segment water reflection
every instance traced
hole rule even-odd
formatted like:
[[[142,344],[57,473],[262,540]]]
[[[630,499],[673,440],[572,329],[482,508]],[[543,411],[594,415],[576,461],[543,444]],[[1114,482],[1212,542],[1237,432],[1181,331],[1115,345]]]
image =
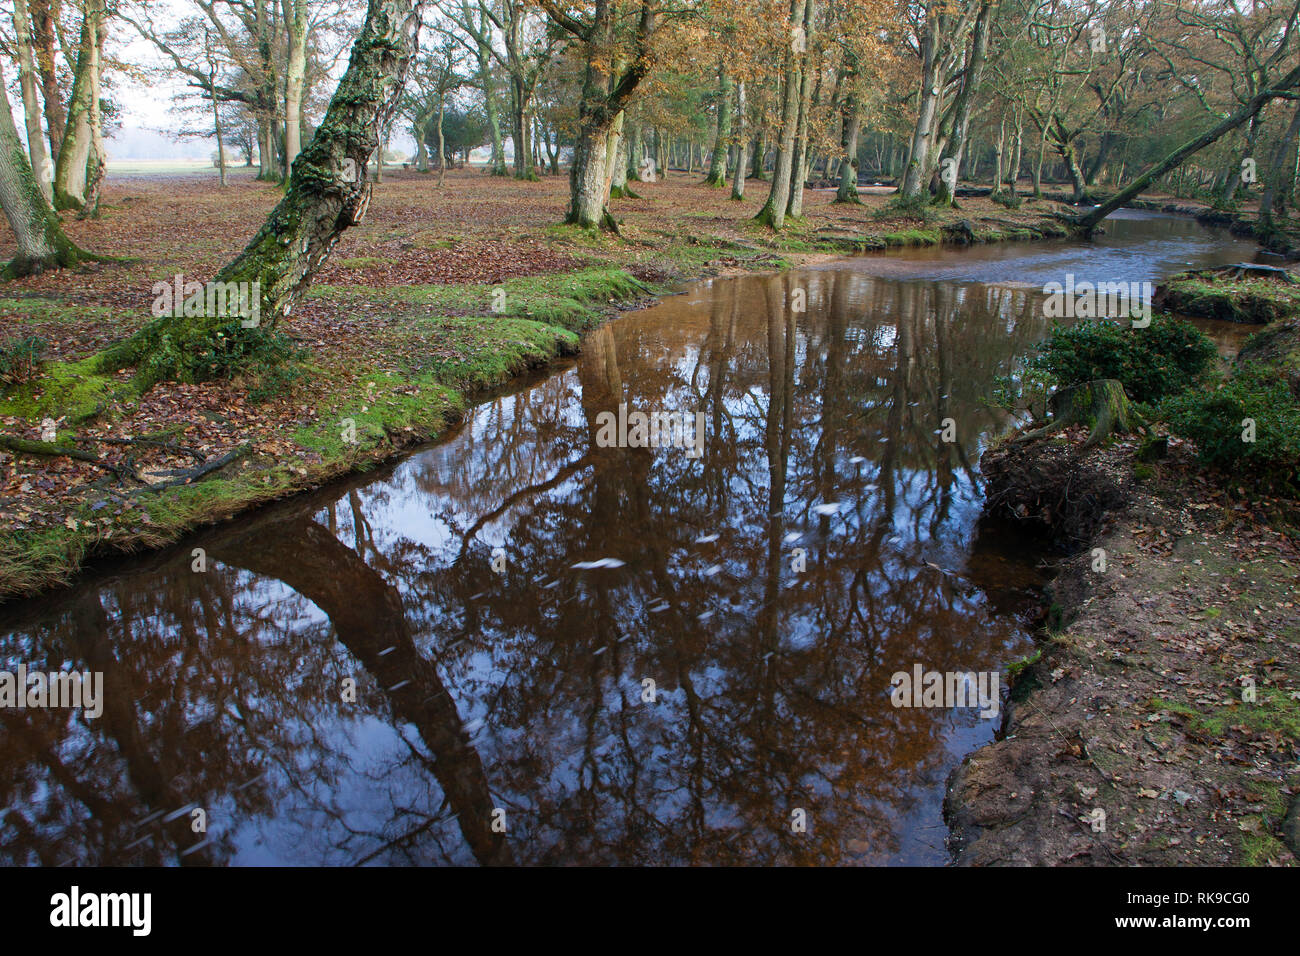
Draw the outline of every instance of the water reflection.
[[[457,436],[378,474],[272,510],[92,578],[51,599],[6,608],[0,620],[2,666],[103,670],[106,710],[98,721],[64,710],[0,712],[0,857],[21,864],[848,863],[943,862],[942,783],[958,758],[993,732],[974,712],[892,708],[889,675],[918,663],[937,670],[988,670],[1023,653],[1033,558],[980,537],[976,463],[983,438],[1002,421],[985,403],[993,382],[1043,334],[1045,321],[1027,291],[992,286],[880,279],[849,268],[709,283],[593,332],[580,359],[551,377],[477,407]],[[706,414],[705,455],[692,461],[682,449],[598,448],[597,416],[624,403],[639,410]],[[191,807],[207,811],[208,833],[192,832]],[[194,547],[207,550],[208,571],[190,570]],[[793,810],[806,811],[807,833],[791,832]],[[807,313],[794,312],[796,287],[807,291]],[[946,418],[957,426],[952,444],[938,434]],[[492,570],[495,548],[507,558],[503,573]],[[613,557],[621,566],[573,569]]]

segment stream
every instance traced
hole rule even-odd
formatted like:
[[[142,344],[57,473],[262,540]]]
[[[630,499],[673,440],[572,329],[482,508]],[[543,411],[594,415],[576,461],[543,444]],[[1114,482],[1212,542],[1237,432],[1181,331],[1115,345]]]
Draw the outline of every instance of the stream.
[[[486,398],[446,437],[380,468],[192,536],[172,549],[95,566],[64,591],[0,607],[0,670],[100,672],[99,716],[75,709],[0,709],[0,862],[8,865],[945,864],[944,780],[966,753],[992,739],[999,722],[968,706],[894,707],[890,676],[900,671],[997,672],[1032,651],[1043,557],[1007,531],[981,524],[980,450],[1010,419],[989,403],[995,382],[1048,333],[1040,288],[1069,274],[1092,281],[1156,282],[1181,269],[1251,260],[1255,245],[1175,216],[1123,211],[1095,244],[1067,241],[891,251],[787,272],[704,281],[590,332],[580,355]],[[680,419],[652,448],[610,442],[621,408]],[[1249,329],[1200,321],[1227,353]]]

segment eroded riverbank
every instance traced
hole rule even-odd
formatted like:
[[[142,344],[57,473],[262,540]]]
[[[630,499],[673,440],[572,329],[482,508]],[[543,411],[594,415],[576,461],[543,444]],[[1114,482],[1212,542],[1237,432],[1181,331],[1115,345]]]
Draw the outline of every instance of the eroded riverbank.
[[[1135,477],[1137,439],[1094,450],[1079,468],[1111,486],[1126,500],[1084,552],[1062,564],[1050,590],[1054,622],[1017,678],[1002,739],[971,754],[952,777],[945,809],[958,865],[1295,865],[1300,848],[1300,695],[1297,691],[1300,668],[1300,550],[1294,537],[1275,529],[1267,500],[1251,506],[1235,501],[1206,479],[1186,447],[1174,440],[1169,460],[1146,465],[1143,479]]]

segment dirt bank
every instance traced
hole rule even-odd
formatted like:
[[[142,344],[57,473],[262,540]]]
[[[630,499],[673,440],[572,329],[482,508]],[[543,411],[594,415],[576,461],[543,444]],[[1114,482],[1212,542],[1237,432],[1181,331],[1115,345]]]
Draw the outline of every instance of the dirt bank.
[[[1296,865],[1300,849],[1300,551],[1295,538],[1278,527],[1295,527],[1295,503],[1264,499],[1243,505],[1207,479],[1186,444],[1172,438],[1167,459],[1139,463],[1137,438],[1094,449],[1073,462],[1077,487],[1104,494],[1109,507],[1083,550],[1063,561],[1051,592],[1051,622],[1036,657],[1015,667],[1012,694],[1000,739],[970,755],[950,778],[945,810],[956,865]],[[1079,430],[1053,450],[1048,443],[999,449],[985,456],[1004,470],[1025,472],[1041,454],[1072,456],[1086,433]],[[1061,488],[1041,488],[1044,500],[1060,497]],[[1023,507],[1021,518],[1034,521],[1034,508]]]

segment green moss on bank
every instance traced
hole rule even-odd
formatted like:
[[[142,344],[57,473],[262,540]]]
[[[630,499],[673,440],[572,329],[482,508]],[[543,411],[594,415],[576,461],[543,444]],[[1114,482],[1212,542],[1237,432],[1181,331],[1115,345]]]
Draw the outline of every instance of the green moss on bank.
[[[404,323],[390,354],[376,357],[386,368],[310,366],[313,381],[328,388],[318,407],[333,410],[311,426],[295,428],[284,436],[312,459],[251,451],[246,458],[193,484],[130,496],[129,504],[107,508],[95,501],[70,503],[63,525],[10,533],[0,541],[0,597],[33,593],[65,582],[92,556],[161,547],[200,527],[352,472],[371,468],[400,450],[435,438],[456,422],[476,391],[505,384],[520,373],[577,351],[580,337],[572,330],[605,317],[612,305],[644,297],[650,288],[618,268],[513,280],[504,284],[507,307],[503,315],[490,312],[495,287],[421,287],[392,290],[361,290],[370,299],[385,293],[404,305],[420,304],[428,310]],[[36,380],[0,400],[0,410],[35,424],[45,417],[64,418],[68,426],[112,410],[128,397],[129,377],[97,374],[97,356],[71,363],[50,363]],[[446,315],[437,312],[459,308],[482,314]]]

